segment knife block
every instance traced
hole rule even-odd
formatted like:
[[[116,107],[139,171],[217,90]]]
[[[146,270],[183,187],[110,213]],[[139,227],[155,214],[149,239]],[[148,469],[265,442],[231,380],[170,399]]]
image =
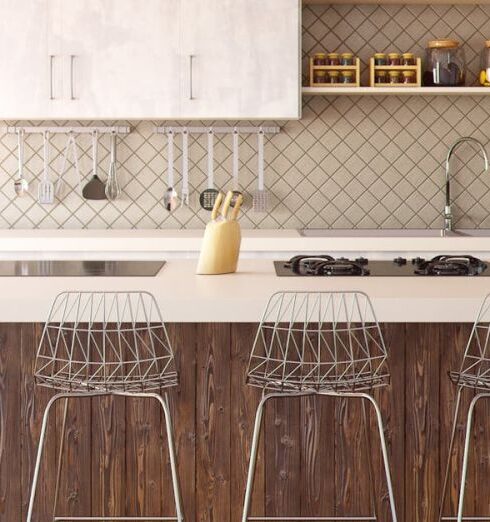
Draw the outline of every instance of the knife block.
[[[207,224],[205,231],[196,273],[202,275],[216,275],[236,272],[240,250],[241,238],[241,230],[238,221],[234,220],[226,220],[218,218]]]

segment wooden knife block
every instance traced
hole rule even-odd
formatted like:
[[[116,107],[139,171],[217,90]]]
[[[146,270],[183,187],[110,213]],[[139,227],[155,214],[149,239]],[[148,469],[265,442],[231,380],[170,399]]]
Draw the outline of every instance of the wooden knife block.
[[[209,275],[232,273],[236,272],[240,250],[241,238],[241,230],[238,221],[219,219],[209,222],[206,227],[196,274]]]

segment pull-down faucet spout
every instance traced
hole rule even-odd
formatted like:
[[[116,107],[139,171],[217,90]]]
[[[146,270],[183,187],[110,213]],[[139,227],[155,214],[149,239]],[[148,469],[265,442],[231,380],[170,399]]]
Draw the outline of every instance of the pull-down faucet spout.
[[[443,235],[453,232],[453,218],[451,204],[452,206],[450,188],[450,160],[455,151],[460,144],[468,142],[474,143],[479,147],[484,159],[484,171],[487,171],[489,166],[489,162],[487,154],[481,142],[472,137],[462,137],[454,142],[454,143],[450,148],[447,155],[445,165],[445,196],[444,219]]]

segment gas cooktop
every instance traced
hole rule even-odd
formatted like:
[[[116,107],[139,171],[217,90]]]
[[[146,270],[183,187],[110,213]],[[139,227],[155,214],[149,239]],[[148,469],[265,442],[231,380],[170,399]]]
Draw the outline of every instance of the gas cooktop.
[[[392,277],[425,276],[490,276],[490,270],[487,270],[487,262],[468,255],[439,255],[429,259],[424,259],[419,257],[408,260],[406,258],[398,257],[390,261],[375,260],[371,261],[362,257],[354,259],[340,258],[321,254],[323,255],[301,255],[295,256],[288,261],[273,261],[277,276],[304,277],[366,276],[385,276]]]

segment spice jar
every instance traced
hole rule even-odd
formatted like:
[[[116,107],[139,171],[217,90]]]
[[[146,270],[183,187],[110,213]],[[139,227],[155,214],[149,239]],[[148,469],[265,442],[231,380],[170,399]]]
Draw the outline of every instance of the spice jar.
[[[415,57],[413,53],[403,53],[402,56],[402,65],[407,66],[412,66],[416,65],[416,62]]]
[[[490,86],[490,40],[485,41],[485,46],[482,52],[481,58],[481,62],[480,83],[481,85]]]
[[[338,71],[329,71],[329,83],[334,84],[335,84],[339,83],[340,77],[340,72]]]
[[[341,56],[341,65],[344,66],[350,66],[354,65],[354,55],[351,53],[343,53]]]
[[[389,53],[388,56],[388,65],[391,66],[400,66],[401,62],[400,55],[399,53]]]
[[[379,70],[375,71],[375,83],[382,84],[388,83],[387,82],[387,71],[385,70]]]
[[[464,51],[459,45],[458,41],[450,39],[429,40],[426,55],[424,77],[424,85],[431,86],[462,86],[465,82],[466,65]]]
[[[415,83],[415,71],[403,71],[402,74],[403,83],[406,84],[411,84]]]
[[[386,66],[387,64],[387,59],[386,54],[382,53],[377,53],[375,54],[374,55],[374,64],[378,66]]]
[[[340,65],[340,57],[338,53],[329,53],[328,56],[328,65],[332,66],[336,66]]]
[[[327,63],[327,57],[326,53],[322,52],[318,52],[320,53],[315,53],[313,57],[313,65],[318,66],[325,66]]]
[[[354,83],[354,72],[352,71],[343,71],[340,77],[340,82],[344,84],[350,84]]]
[[[400,81],[400,72],[398,71],[388,71],[389,83],[392,84],[398,84]]]
[[[318,84],[326,83],[327,79],[327,72],[323,70],[317,70],[315,71],[314,72],[314,83],[320,83]]]

